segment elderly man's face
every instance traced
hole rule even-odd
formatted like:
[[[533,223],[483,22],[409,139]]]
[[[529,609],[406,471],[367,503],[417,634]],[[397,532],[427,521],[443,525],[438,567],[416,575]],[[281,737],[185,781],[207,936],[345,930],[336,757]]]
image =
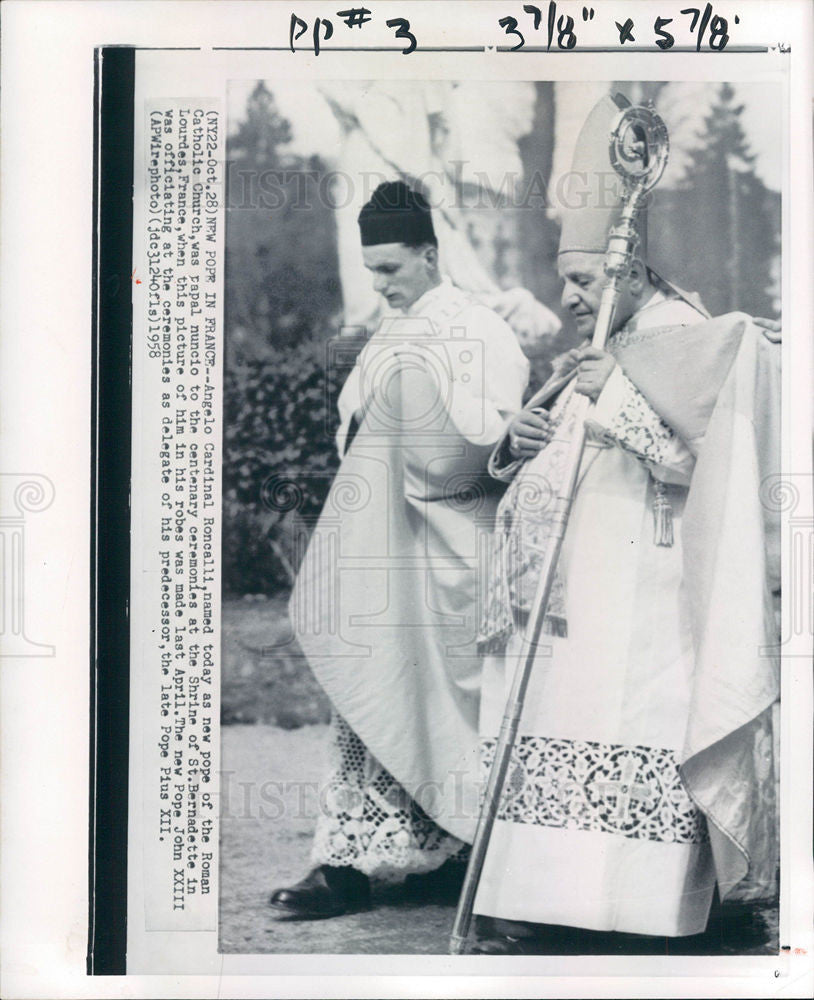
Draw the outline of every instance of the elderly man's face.
[[[415,248],[399,243],[366,246],[362,248],[364,264],[373,276],[373,288],[384,297],[392,308],[406,310],[426,292],[438,282],[436,269],[437,251],[430,245]]]
[[[594,330],[603,289],[607,281],[604,269],[605,254],[577,251],[570,251],[560,255],[558,259],[558,270],[564,284],[561,301],[563,306],[571,313],[579,333],[585,336],[591,336]],[[612,332],[620,328],[631,316],[635,308],[635,302],[630,291],[627,278],[622,283],[614,319]]]

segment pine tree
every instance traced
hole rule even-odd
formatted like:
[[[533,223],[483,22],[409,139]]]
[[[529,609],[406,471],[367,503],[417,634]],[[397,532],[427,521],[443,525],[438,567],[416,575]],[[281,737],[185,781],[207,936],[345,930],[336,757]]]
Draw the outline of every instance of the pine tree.
[[[233,359],[267,357],[272,350],[295,345],[309,338],[327,336],[341,304],[337,268],[335,218],[320,185],[326,168],[318,156],[307,157],[286,149],[293,140],[292,124],[281,113],[272,91],[260,80],[247,98],[245,117],[228,140],[226,319]]]
[[[292,139],[292,131],[290,122],[280,114],[274,97],[263,81],[259,81],[247,100],[246,118],[240,125],[236,133],[229,140],[230,158],[243,161],[248,160],[254,165],[262,167],[295,166],[293,161],[298,158],[279,154],[279,147],[289,144]]]
[[[697,147],[693,150],[677,197],[671,225],[674,231],[673,248],[682,258],[682,280],[700,293],[710,311],[718,313],[737,309],[759,315],[772,315],[772,261],[779,251],[779,200],[766,187],[755,171],[755,156],[751,150],[742,123],[743,104],[737,104],[734,86],[723,82],[704,121]]]
[[[731,83],[723,82],[720,87],[718,98],[704,119],[704,129],[700,138],[701,143],[694,154],[695,169],[713,168],[729,156],[739,157],[747,168],[754,163],[755,157],[749,148],[747,139],[740,120],[744,108],[744,104],[734,105],[735,90]]]

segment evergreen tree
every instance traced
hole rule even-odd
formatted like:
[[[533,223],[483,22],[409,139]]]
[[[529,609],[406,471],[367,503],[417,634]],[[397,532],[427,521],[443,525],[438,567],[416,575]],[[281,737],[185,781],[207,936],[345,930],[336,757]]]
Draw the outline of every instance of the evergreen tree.
[[[767,189],[755,171],[755,157],[750,148],[742,123],[743,105],[736,102],[736,91],[730,83],[722,83],[704,122],[697,147],[692,151],[683,180],[675,197],[667,241],[672,244],[671,259],[680,261],[681,276],[674,279],[698,291],[712,314],[735,310],[761,315],[772,315],[772,263],[779,250],[779,198]]]
[[[263,81],[259,81],[247,100],[245,120],[241,122],[236,133],[229,140],[230,159],[248,161],[259,167],[295,166],[296,157],[279,153],[279,147],[289,144],[292,139],[292,131],[290,122],[280,114],[274,96]]]
[[[739,157],[746,166],[751,166],[756,158],[751,152],[740,119],[744,108],[743,104],[735,104],[735,90],[731,83],[725,82],[720,85],[717,101],[711,107],[704,119],[704,127],[700,137],[700,144],[693,156],[696,170],[713,169],[729,156]]]
[[[225,306],[230,355],[233,362],[266,357],[275,349],[292,347],[312,337],[323,338],[332,332],[331,326],[341,306],[333,209],[325,197],[326,185],[321,183],[326,168],[318,156],[305,157],[287,149],[293,138],[292,124],[281,114],[272,91],[260,80],[247,98],[245,117],[227,141],[227,292]]]

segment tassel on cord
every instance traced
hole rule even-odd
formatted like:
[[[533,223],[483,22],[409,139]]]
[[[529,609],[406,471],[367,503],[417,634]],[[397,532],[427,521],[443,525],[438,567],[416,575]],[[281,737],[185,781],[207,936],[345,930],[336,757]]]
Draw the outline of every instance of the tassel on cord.
[[[544,619],[543,633],[563,638],[567,638],[568,633],[567,628],[567,621],[563,616],[555,615],[546,615]]]
[[[656,546],[671,547],[674,542],[673,515],[672,508],[668,498],[665,486],[662,482],[654,479],[654,488],[655,496],[653,504],[654,524],[654,542]]]

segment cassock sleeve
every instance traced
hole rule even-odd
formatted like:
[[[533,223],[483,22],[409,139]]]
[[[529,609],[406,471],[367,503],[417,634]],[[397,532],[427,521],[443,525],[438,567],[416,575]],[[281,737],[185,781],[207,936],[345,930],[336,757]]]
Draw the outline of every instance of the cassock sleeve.
[[[694,457],[682,440],[652,408],[643,395],[617,364],[608,379],[586,424],[587,428],[605,442],[617,445],[644,462],[656,479],[662,482],[688,486],[694,465]]]

